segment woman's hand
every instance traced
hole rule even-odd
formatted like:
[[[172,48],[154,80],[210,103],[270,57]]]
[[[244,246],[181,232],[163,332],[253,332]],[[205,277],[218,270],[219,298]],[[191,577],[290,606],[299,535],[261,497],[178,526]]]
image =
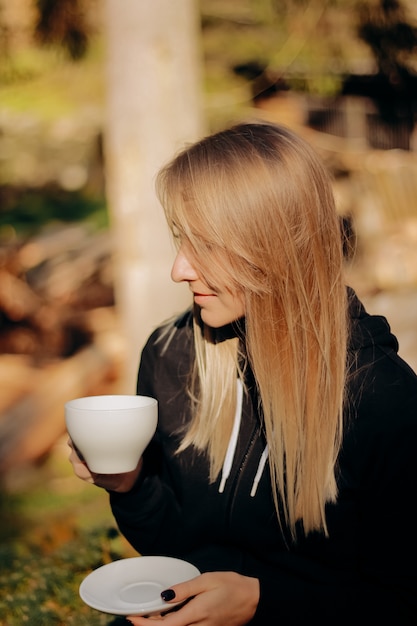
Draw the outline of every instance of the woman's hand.
[[[69,438],[68,443],[71,450],[69,458],[76,476],[85,481],[105,489],[122,493],[130,491],[135,484],[139,476],[142,467],[143,461],[141,457],[136,468],[130,472],[119,474],[98,474],[90,471],[90,470],[73,443]]]
[[[210,572],[201,575],[189,581],[175,585],[167,592],[172,602],[181,602],[192,598],[178,610],[156,617],[151,618],[130,616],[128,618],[134,626],[149,626],[149,620],[154,621],[155,626],[159,623],[165,626],[242,626],[249,623],[255,614],[260,595],[258,579],[240,575],[234,572]],[[168,611],[171,602],[166,601]]]

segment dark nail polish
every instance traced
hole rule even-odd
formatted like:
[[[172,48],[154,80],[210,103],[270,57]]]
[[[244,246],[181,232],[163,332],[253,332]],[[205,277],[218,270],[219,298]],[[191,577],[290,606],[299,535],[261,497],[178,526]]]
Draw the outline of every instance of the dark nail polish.
[[[170,601],[174,599],[176,594],[175,594],[174,590],[170,589],[166,590],[161,592],[161,596],[164,601]]]

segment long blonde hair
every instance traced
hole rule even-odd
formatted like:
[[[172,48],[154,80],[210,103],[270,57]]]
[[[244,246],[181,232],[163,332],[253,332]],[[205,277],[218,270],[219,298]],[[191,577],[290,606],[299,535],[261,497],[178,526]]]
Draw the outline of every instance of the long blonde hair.
[[[340,223],[335,207],[330,178],[323,165],[309,145],[288,129],[268,123],[243,123],[205,138],[184,150],[158,174],[157,188],[170,228],[190,245],[200,272],[208,284],[216,285],[216,275],[219,269],[228,276],[230,289],[243,291],[245,304],[245,347],[247,360],[253,372],[259,395],[264,429],[269,449],[269,462],[275,504],[280,521],[285,522],[295,537],[296,521],[302,522],[305,531],[326,530],[325,505],[337,497],[335,466],[341,443],[348,331],[346,290],[343,273],[343,255]],[[182,448],[192,445],[207,451],[210,459],[212,481],[216,478],[222,466],[235,411],[236,375],[245,377],[239,366],[238,339],[216,342],[215,331],[202,323],[195,311],[196,361],[190,387],[194,413],[191,425],[183,440]]]

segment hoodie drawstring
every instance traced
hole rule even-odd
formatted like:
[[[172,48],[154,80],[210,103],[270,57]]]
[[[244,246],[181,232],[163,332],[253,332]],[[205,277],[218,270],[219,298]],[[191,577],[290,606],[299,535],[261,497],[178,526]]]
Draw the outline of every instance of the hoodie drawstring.
[[[243,395],[243,386],[241,381],[237,378],[237,396],[236,411],[234,419],[234,422],[222,470],[222,474],[220,484],[218,489],[219,493],[223,493],[228,478],[230,474],[236,449],[239,433],[242,415]],[[256,496],[257,489],[268,459],[268,445],[266,445],[260,458],[257,471],[255,475],[250,495],[252,497]]]
[[[236,410],[233,427],[227,450],[223,467],[221,480],[218,492],[223,494],[226,482],[230,474],[237,443],[240,427],[242,413],[243,395],[243,386],[241,380],[237,378],[237,397]]]
[[[268,445],[266,445],[262,454],[258,465],[258,469],[255,476],[250,494],[251,497],[255,497],[257,489],[267,461],[268,457]]]

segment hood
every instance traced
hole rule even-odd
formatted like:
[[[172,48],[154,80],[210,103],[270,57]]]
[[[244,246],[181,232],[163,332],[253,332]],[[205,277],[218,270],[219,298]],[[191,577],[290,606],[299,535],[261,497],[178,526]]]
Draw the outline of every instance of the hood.
[[[370,315],[366,310],[364,306],[358,298],[353,289],[348,288],[349,311],[351,322],[350,350],[355,350],[377,345],[382,348],[391,349],[398,353],[398,343],[397,339],[392,333],[388,322],[384,316],[376,315]]]

